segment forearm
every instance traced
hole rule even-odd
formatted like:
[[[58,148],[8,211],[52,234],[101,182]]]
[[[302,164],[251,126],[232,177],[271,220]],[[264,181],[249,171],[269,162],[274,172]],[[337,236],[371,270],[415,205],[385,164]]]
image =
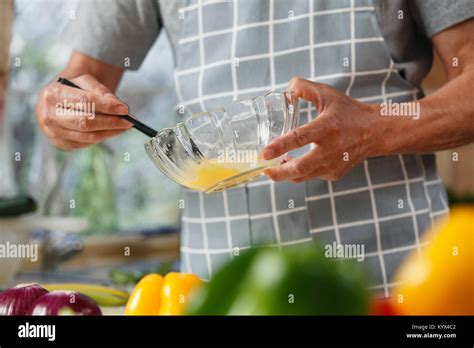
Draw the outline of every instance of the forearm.
[[[379,117],[381,125],[381,139],[379,149],[379,155],[406,153],[415,153],[432,152],[456,147],[474,141],[474,58],[472,54],[474,47],[474,19],[469,19],[445,30],[432,37],[433,46],[438,54],[443,65],[449,82],[431,95],[419,101],[420,118],[416,119],[408,117]]]
[[[381,106],[374,106],[375,117],[379,117],[382,129],[381,144],[378,155],[382,155],[406,153],[422,153],[438,151],[456,147],[472,142],[474,138],[474,100],[473,96],[474,78],[474,67],[464,69],[463,73],[457,76],[431,95],[414,103],[419,103],[419,117],[402,116],[384,117],[380,114]],[[417,105],[413,104],[412,110],[416,110]]]

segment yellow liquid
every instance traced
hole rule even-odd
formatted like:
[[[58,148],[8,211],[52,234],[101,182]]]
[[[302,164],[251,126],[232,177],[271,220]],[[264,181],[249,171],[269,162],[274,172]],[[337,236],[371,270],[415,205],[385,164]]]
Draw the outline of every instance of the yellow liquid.
[[[187,170],[186,169],[188,176],[195,178],[194,179],[183,182],[183,185],[199,191],[206,191],[211,187],[225,180],[243,173],[254,170],[260,167],[264,163],[258,163],[252,166],[247,163],[221,163],[216,160],[206,160],[197,165],[190,166]],[[249,176],[253,177],[254,175]]]

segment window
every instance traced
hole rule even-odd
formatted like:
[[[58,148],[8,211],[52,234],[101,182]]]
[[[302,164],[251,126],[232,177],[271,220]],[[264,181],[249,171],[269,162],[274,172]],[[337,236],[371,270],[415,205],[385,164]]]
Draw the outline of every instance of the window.
[[[69,57],[70,51],[63,39],[62,34],[78,1],[46,0],[17,0],[11,48],[11,71],[7,101],[7,130],[15,180],[18,187],[22,192],[31,194],[39,201],[41,210],[44,214],[59,215],[86,215],[90,221],[89,233],[106,233],[154,228],[166,226],[177,226],[179,214],[178,204],[179,187],[161,174],[145,153],[143,145],[148,138],[134,129],[105,142],[103,146],[72,152],[62,152],[55,149],[37,127],[34,110],[38,92],[61,71]],[[176,102],[172,74],[172,55],[166,35],[163,33],[152,48],[139,71],[126,73],[117,93],[119,97],[129,104],[131,112],[146,123],[157,129],[174,124],[177,120],[174,108]],[[103,173],[107,180],[92,181],[97,178],[98,173]]]

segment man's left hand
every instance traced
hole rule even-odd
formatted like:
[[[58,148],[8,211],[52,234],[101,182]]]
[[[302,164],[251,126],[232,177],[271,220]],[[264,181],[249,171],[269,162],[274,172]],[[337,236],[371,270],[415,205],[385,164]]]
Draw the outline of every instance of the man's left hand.
[[[266,175],[275,181],[289,180],[295,182],[301,182],[315,178],[319,178],[327,180],[338,180],[354,167],[366,158],[383,154],[382,140],[385,132],[384,124],[379,117],[379,108],[375,105],[363,104],[326,84],[317,83],[299,78],[293,78],[289,84],[288,90],[293,91],[298,98],[302,98],[314,104],[319,114],[315,119],[285,135],[276,139],[266,146],[262,153],[263,158],[268,160],[309,144],[316,145],[311,150],[298,158],[291,158],[285,163],[265,171]]]

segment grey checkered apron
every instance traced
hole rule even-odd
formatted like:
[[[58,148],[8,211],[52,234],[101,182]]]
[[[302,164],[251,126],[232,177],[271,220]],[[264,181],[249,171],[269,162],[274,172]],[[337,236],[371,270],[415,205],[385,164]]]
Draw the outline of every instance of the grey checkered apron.
[[[411,101],[422,96],[421,90],[406,81],[395,68],[381,33],[372,0],[232,1],[192,1],[160,1],[162,17],[175,53],[175,80],[181,107],[192,113],[219,107],[235,99],[258,95],[271,90],[284,90],[293,75],[328,84],[363,102],[371,103]],[[264,177],[249,184],[220,193],[208,194],[187,190],[183,192],[182,235],[182,270],[195,273],[205,279],[212,277],[222,263],[231,259],[234,255],[261,243],[283,248],[316,242],[323,243],[364,244],[365,261],[372,274],[372,287],[386,295],[390,292],[394,272],[408,252],[422,248],[420,237],[437,216],[448,212],[445,191],[437,174],[434,154],[377,157],[364,161],[339,181],[310,180],[304,183],[275,183]],[[309,122],[317,116],[314,106],[301,100],[301,123]],[[303,147],[296,155],[308,150]]]

